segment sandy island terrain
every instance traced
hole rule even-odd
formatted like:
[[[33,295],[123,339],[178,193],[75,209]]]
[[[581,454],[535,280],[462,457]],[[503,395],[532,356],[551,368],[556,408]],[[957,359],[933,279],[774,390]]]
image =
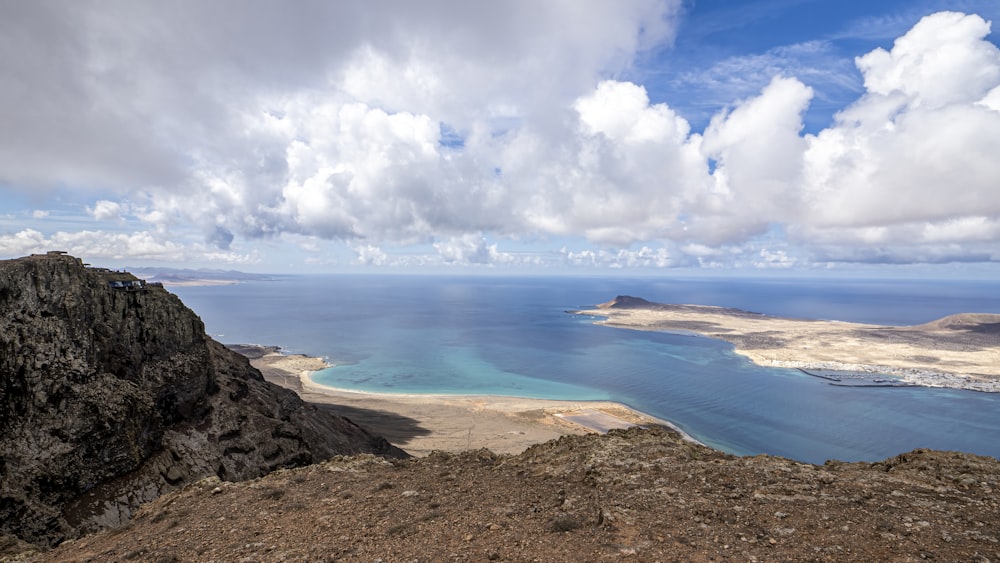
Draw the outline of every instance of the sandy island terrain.
[[[923,325],[895,327],[820,320],[810,320],[776,317],[734,309],[707,306],[658,304],[634,297],[620,296],[596,309],[574,313],[603,317],[597,324],[630,329],[676,332],[710,337],[734,344],[736,352],[763,366],[870,373],[888,376],[912,385],[959,388],[1000,393],[1000,314],[967,314],[953,315]]]
[[[296,391],[303,399],[349,419],[419,458],[435,450],[454,452],[483,448],[499,453],[518,454],[533,445],[566,435],[600,432],[637,425],[673,425],[617,403],[597,401],[564,401],[494,396],[402,394],[357,392],[319,385],[310,378],[311,373],[330,366],[323,359],[302,355],[283,355],[277,347],[233,345],[232,349],[250,358],[251,362],[268,380]]]

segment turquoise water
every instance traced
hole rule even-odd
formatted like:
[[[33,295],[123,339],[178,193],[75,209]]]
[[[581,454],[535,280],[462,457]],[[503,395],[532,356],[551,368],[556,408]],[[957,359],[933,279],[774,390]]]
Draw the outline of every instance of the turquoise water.
[[[830,459],[877,460],[922,446],[1000,456],[1000,394],[921,388],[842,388],[795,370],[758,367],[732,352],[731,345],[705,338],[593,326],[592,319],[565,313],[629,293],[656,301],[723,305],[779,315],[893,324],[916,324],[958,312],[1000,312],[1000,286],[986,282],[666,280],[324,276],[294,277],[222,287],[197,287],[172,289],[205,320],[208,330],[222,342],[278,344],[290,351],[325,356],[338,366],[319,373],[316,380],[333,386],[368,391],[513,395],[538,398],[616,400],[674,423],[703,442],[736,454],[768,453],[816,463]]]

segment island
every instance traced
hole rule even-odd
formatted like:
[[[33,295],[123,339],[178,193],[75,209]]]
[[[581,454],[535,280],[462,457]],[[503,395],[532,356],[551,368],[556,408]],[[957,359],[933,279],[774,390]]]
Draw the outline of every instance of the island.
[[[929,323],[912,326],[886,326],[825,320],[811,320],[773,316],[731,308],[699,305],[655,303],[638,297],[620,296],[591,310],[569,312],[601,318],[595,324],[621,328],[669,332],[714,338],[734,344],[735,352],[762,366],[793,368],[842,384],[852,384],[852,379],[866,385],[887,386],[910,385],[957,388],[1000,393],[1000,314],[967,313],[948,316]]]

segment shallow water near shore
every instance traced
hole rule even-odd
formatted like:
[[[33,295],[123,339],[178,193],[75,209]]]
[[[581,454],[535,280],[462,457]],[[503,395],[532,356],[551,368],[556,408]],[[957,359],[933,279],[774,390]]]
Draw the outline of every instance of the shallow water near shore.
[[[820,464],[827,459],[878,460],[920,447],[1000,456],[1000,395],[947,389],[843,387],[796,370],[760,367],[733,353],[731,345],[701,337],[594,327],[592,318],[566,314],[565,310],[586,308],[624,293],[655,301],[727,306],[775,315],[885,324],[918,324],[958,312],[1000,312],[1000,284],[987,282],[647,279],[354,276],[295,276],[230,286],[170,288],[202,317],[210,334],[225,343],[277,344],[292,352],[324,356],[338,366],[315,374],[317,383],[364,391],[506,395],[555,399],[617,401],[672,422],[705,443],[735,454],[769,453]]]

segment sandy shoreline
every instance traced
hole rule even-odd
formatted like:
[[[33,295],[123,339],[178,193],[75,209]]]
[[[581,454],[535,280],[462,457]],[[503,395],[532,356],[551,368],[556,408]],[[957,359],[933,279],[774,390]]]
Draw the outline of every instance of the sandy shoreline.
[[[348,418],[415,456],[424,456],[435,450],[452,452],[486,448],[496,453],[517,454],[533,445],[563,436],[641,425],[662,425],[678,429],[669,423],[618,403],[605,401],[568,401],[480,395],[403,394],[362,392],[335,388],[317,384],[311,377],[312,372],[331,366],[322,359],[303,355],[283,355],[277,347],[241,346],[231,347],[250,358],[252,364],[262,372],[266,379],[295,391],[305,400],[329,411]]]

